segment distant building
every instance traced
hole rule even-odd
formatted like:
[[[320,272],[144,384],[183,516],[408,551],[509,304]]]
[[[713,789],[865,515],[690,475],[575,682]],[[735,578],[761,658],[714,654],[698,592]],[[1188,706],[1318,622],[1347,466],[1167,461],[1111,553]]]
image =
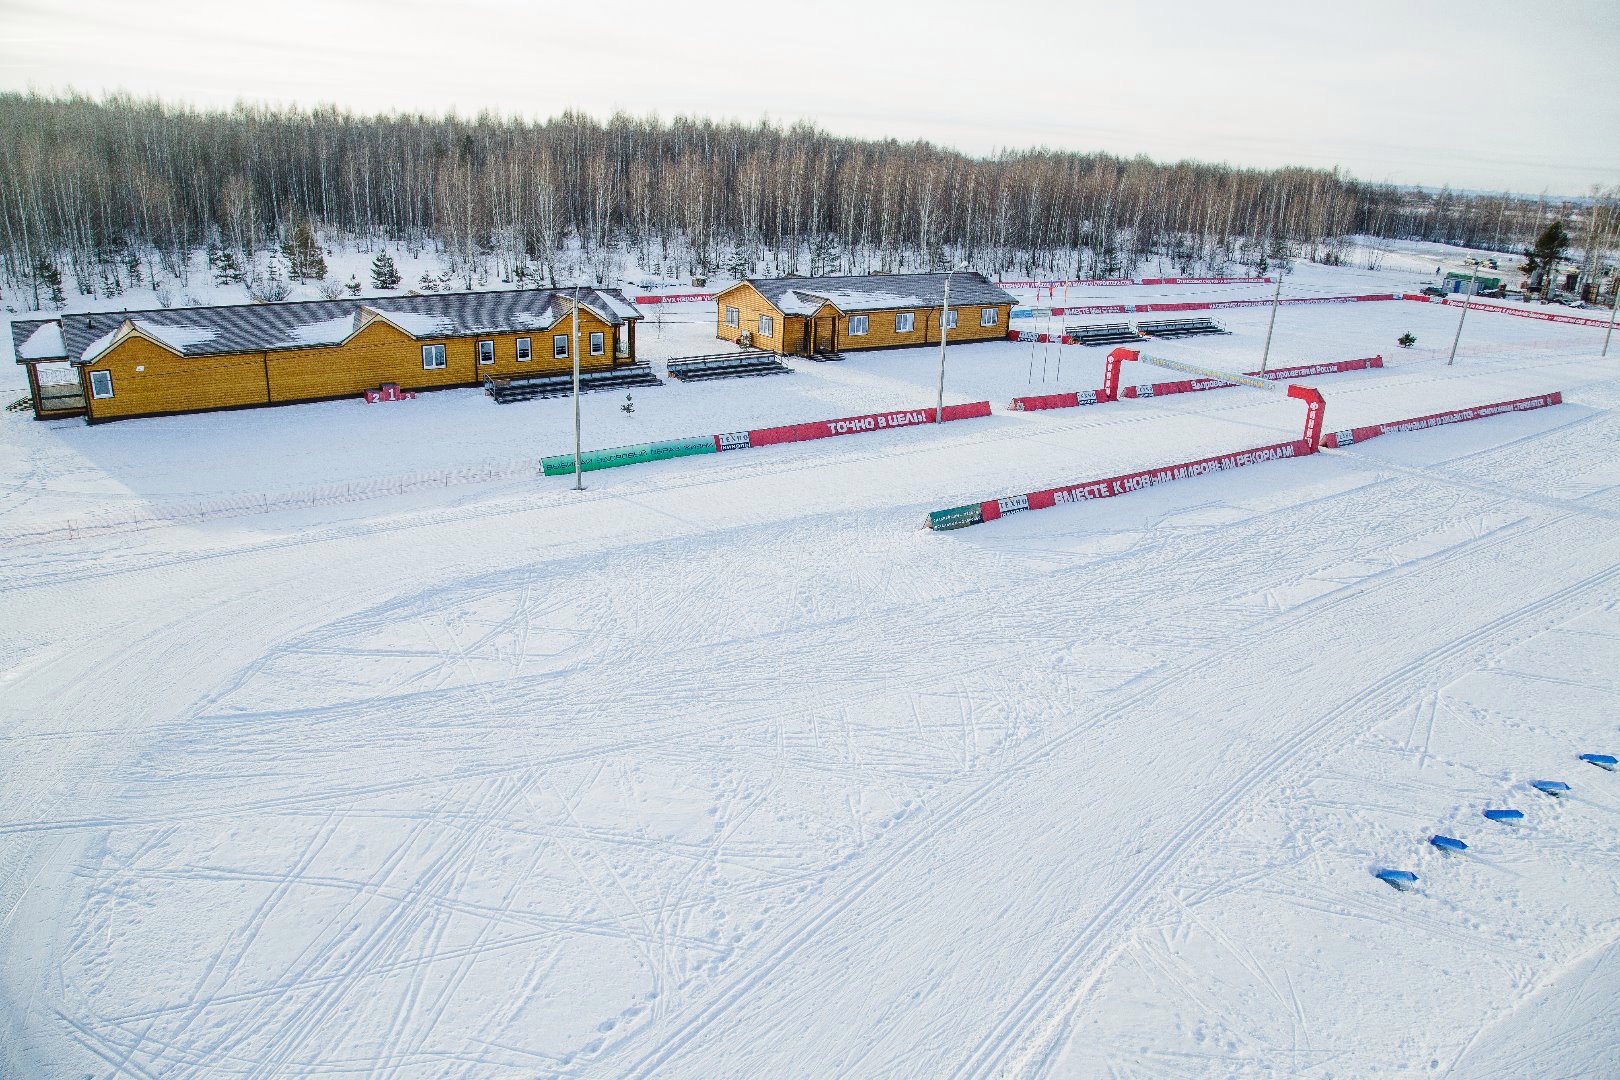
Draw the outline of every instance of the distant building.
[[[1505,290],[1505,284],[1502,278],[1485,274],[1473,275],[1461,272],[1446,272],[1443,287],[1447,293],[1469,293],[1472,281],[1472,295],[1498,294]]]
[[[91,422],[178,413],[278,405],[354,396],[389,383],[408,391],[478,386],[488,377],[572,370],[573,289],[534,289],[78,314],[11,323],[17,362],[26,366],[36,419],[84,416]],[[579,358],[582,369],[600,369],[634,361],[637,309],[616,290],[590,287],[579,290]]]
[[[934,274],[767,278],[747,279],[717,294],[717,336],[723,340],[787,355],[810,355],[938,343],[946,273]],[[1015,298],[977,273],[960,271],[950,275],[949,343],[963,343],[1006,339]]]

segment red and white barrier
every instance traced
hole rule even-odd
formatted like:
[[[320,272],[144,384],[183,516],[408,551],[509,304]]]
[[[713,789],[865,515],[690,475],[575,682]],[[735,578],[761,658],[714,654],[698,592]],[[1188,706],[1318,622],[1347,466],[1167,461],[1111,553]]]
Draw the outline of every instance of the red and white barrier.
[[[1272,300],[1245,300],[1127,305],[1094,305],[1078,307],[1014,308],[1016,318],[1053,317],[1069,315],[1166,313],[1241,308],[1271,307]],[[1399,294],[1365,294],[1350,296],[1289,298],[1278,301],[1281,306],[1393,301],[1412,297]],[[1024,331],[1009,331],[1009,339],[1024,341],[1039,341],[1066,344],[1073,343],[1059,335],[1039,335]]]
[[[1105,366],[1104,385],[1097,394],[1100,401],[1115,401],[1120,397],[1120,375],[1123,362],[1139,361],[1234,384],[1269,390],[1277,389],[1277,383],[1263,377],[1229,373],[1166,358],[1119,346],[1109,353]],[[1325,401],[1319,392],[1312,388],[1292,383],[1285,387],[1286,396],[1304,401],[1307,407],[1303,438],[1313,451],[1319,444],[1325,413]]]
[[[1248,377],[1277,381],[1327,374],[1384,367],[1382,356],[1327,362],[1242,373]],[[1123,398],[1144,398],[1218,389],[1234,385],[1229,380],[1216,378],[1200,379],[1122,387],[1120,393]]]
[[[1012,399],[1009,406],[1013,411],[1037,411],[1066,408],[1097,404],[1099,400],[1097,391],[1074,392],[1049,395],[1018,397]]]
[[[1274,279],[1266,277],[1161,277],[1137,279],[1072,279],[1037,281],[997,281],[997,285],[1003,288],[1031,289],[1051,291],[1057,288],[1080,287],[1101,287],[1210,284],[1271,284]]]
[[[713,301],[718,294],[712,293],[689,293],[679,294],[639,295],[632,298],[635,305],[642,306],[679,303]]]
[[[1508,315],[1541,321],[1573,325],[1604,327],[1609,326],[1609,320],[1583,317],[1544,311],[1528,310],[1480,303],[1476,301],[1469,304],[1470,309]],[[1463,300],[1452,297],[1446,297],[1438,302],[1448,306],[1459,307],[1463,306]]]
[[[800,424],[736,432],[714,436],[717,450],[721,452],[885,430],[923,425],[935,422],[936,410],[932,406],[919,409],[899,410]],[[987,400],[946,406],[942,410],[943,422],[990,416],[992,408]]]
[[[1553,393],[1448,411],[1410,419],[1349,429],[1328,434],[1323,441],[1322,446],[1333,448],[1344,447],[1386,434],[1418,430],[1481,419],[1507,413],[1534,410],[1562,404],[1561,391]]]
[[[1044,490],[980,504],[985,520],[993,520],[1016,510],[1049,508],[1056,505],[1117,496],[1175,480],[1310,454],[1314,449],[1301,440],[1271,444],[1229,454],[1212,456],[1187,462]]]

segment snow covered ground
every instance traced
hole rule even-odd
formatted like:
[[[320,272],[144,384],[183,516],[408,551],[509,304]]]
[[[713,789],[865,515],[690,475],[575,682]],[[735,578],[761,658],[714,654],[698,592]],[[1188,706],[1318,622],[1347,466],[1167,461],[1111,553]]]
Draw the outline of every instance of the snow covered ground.
[[[947,400],[992,400],[993,418],[588,474],[586,492],[535,474],[535,458],[571,447],[568,401],[496,405],[477,391],[86,426],[0,416],[0,1074],[19,1077],[1048,1076],[1601,1076],[1620,1072],[1620,778],[1575,759],[1620,746],[1620,388],[1595,329],[1471,314],[1456,367],[1444,366],[1457,311],[1405,302],[1283,308],[1273,364],[1384,354],[1388,369],[1320,378],[1331,429],[1561,389],[1568,403],[934,535],[918,527],[929,509],[1297,437],[1299,403],[1237,389],[1041,414],[1000,411],[1012,395],[1096,387],[1104,351],[1005,343],[951,349]],[[588,448],[930,403],[937,353],[870,353],[772,378],[658,388],[585,398]],[[1257,365],[1267,310],[1219,311],[1231,336],[1163,344],[1165,355],[1240,370]],[[640,339],[659,358],[712,347],[713,306],[679,305]],[[1300,290],[1390,292],[1389,273],[1313,269]],[[1371,876],[1385,866],[1417,872],[1416,891],[1399,894]],[[1437,831],[1470,843],[1457,857],[1427,846]],[[1483,808],[1524,810],[1519,827],[1485,821]],[[1563,801],[1530,790],[1536,778],[1570,782]],[[1137,382],[1177,377],[1132,365]]]

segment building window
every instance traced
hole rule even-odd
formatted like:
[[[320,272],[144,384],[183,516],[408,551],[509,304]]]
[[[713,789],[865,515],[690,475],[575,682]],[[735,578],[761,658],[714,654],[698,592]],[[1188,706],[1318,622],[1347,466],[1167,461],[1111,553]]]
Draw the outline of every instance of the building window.
[[[766,315],[762,315],[759,319],[759,327],[758,332],[761,337],[769,337],[773,336],[774,324],[772,316]]]
[[[944,325],[947,329],[955,329],[958,325],[958,312],[954,309],[946,309]]]
[[[895,333],[908,333],[914,330],[915,317],[914,313],[908,312],[898,313],[895,318]]]
[[[869,317],[864,315],[850,317],[848,327],[848,332],[850,336],[863,336],[868,335]]]
[[[729,306],[725,308],[726,318],[726,326],[736,328],[740,327],[740,312],[737,307]]]
[[[567,335],[555,335],[553,339],[553,352],[554,358],[565,358],[569,357],[568,339]]]
[[[980,319],[980,325],[984,327],[990,327],[998,325],[999,320],[997,308],[992,307],[981,308]]]
[[[477,344],[478,361],[480,365],[489,365],[494,363],[495,357],[495,343],[491,340],[481,340]]]
[[[604,354],[605,350],[605,337],[603,332],[591,332],[589,340],[590,355],[595,356],[600,356]]]
[[[526,362],[531,360],[531,339],[526,337],[516,339],[516,360],[519,362]]]
[[[93,397],[99,399],[105,399],[114,397],[111,372],[102,370],[98,370],[90,372],[90,381]]]
[[[445,369],[447,365],[446,356],[446,346],[442,344],[422,345],[423,370],[434,370]]]

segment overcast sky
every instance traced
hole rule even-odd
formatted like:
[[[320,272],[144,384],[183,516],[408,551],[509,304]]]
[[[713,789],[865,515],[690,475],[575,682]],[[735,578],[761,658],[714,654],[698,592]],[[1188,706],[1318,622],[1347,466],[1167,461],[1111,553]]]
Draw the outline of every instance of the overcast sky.
[[[228,106],[234,102],[333,103],[356,111],[499,112],[541,119],[571,107],[604,117],[614,111],[784,122],[807,117],[836,134],[928,140],[978,155],[1035,145],[1254,165],[1339,166],[1358,178],[1470,189],[1585,194],[1593,184],[1620,185],[1620,0],[1458,0],[1454,2],[1210,0],[896,3],[889,0],[551,3],[504,0],[236,0],[0,0],[0,88],[128,92],[201,106]]]

